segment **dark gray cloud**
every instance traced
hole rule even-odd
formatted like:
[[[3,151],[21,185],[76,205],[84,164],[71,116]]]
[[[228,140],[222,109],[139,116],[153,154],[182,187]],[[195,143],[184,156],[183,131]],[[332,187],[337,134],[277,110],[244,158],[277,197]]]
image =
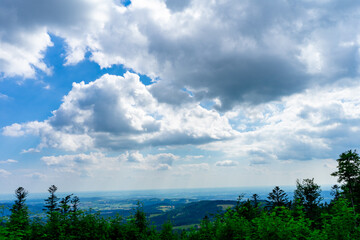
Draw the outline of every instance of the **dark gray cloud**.
[[[180,1],[176,0],[165,0],[166,5],[171,11],[175,12],[182,11],[189,5],[190,1],[191,0],[184,0]]]
[[[357,74],[358,56],[356,45],[344,47],[340,45],[357,40],[357,30],[350,26],[358,23],[358,12],[359,4],[355,3],[350,6],[343,6],[337,11],[338,5],[331,3],[295,3],[291,1],[273,1],[269,2],[257,1],[227,1],[208,4],[194,0],[189,7],[200,14],[199,19],[189,19],[182,25],[176,25],[184,34],[175,35],[164,30],[161,24],[153,21],[142,22],[138,25],[140,31],[146,38],[148,42],[147,52],[154,58],[158,65],[166,67],[157,71],[161,79],[152,89],[153,94],[161,101],[172,103],[193,100],[200,100],[218,98],[222,102],[221,106],[215,106],[220,110],[230,110],[234,105],[245,103],[257,104],[274,100],[303,90],[317,84],[330,83],[341,77],[352,77]],[[182,96],[178,91],[185,88],[194,93],[192,98]],[[351,18],[343,18],[348,13]]]
[[[193,90],[194,98],[198,100],[206,99],[219,98],[221,102],[221,106],[216,107],[221,110],[229,110],[235,105],[246,102],[257,104],[277,99],[282,96],[297,92],[303,89],[308,85],[307,76],[293,66],[285,59],[277,59],[274,57],[270,57],[263,56],[258,59],[254,59],[250,56],[246,57],[234,57],[226,60],[222,59],[218,59],[211,63],[206,63],[202,71],[191,72],[191,66],[183,66],[182,69],[189,69],[190,71],[178,71],[177,77],[179,81],[174,82],[172,91],[176,91],[177,88],[185,87]],[[163,89],[162,82],[159,83],[151,89]],[[155,90],[153,95],[158,96]]]
[[[0,27],[11,31],[9,32],[16,31],[18,27],[26,29],[26,28],[41,27],[45,25],[50,26],[60,26],[76,24],[82,22],[85,26],[86,20],[89,20],[89,12],[93,11],[94,4],[89,1],[84,1],[82,0],[78,1],[64,0],[60,1],[56,0],[33,0],[29,1],[23,0],[1,0],[1,18],[7,21],[0,21]]]

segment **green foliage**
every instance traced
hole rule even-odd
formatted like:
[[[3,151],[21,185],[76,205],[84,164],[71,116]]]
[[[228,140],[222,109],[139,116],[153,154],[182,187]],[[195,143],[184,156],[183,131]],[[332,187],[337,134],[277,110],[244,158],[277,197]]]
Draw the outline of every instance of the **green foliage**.
[[[354,215],[353,210],[350,204],[347,200],[343,198],[339,198],[333,206],[331,207],[330,214],[326,213],[322,214],[323,222],[323,226],[322,237],[326,239],[343,240],[360,239],[360,231],[359,227],[357,223],[357,219],[360,218],[358,214]]]
[[[342,187],[345,195],[351,202],[353,209],[357,208],[359,213],[359,206],[356,206],[360,199],[360,158],[356,150],[350,150],[341,154],[337,160],[338,165],[337,168],[339,170],[330,175],[338,177],[338,183],[345,183]]]
[[[332,189],[331,193],[332,197],[333,195],[334,197],[333,201],[336,201],[340,198],[341,194],[341,187],[335,184],[336,185],[333,185],[331,189]]]
[[[320,186],[315,183],[313,179],[305,179],[301,182],[297,179],[296,185],[296,189],[294,192],[294,200],[295,204],[300,204],[305,207],[304,208],[308,217],[313,220],[315,220],[319,217],[320,213],[320,203],[322,200],[321,194],[321,190]]]
[[[65,214],[69,212],[71,207],[69,204],[71,200],[71,197],[73,194],[69,195],[65,196],[67,197],[62,198],[62,200],[60,202],[60,210],[62,214]]]
[[[7,220],[5,216],[4,215],[6,214],[4,214],[6,207],[2,205],[0,205],[0,210],[1,214],[0,219],[0,240],[6,239],[6,236],[10,234],[9,233],[6,227],[6,220]]]
[[[248,201],[242,202],[235,207],[236,212],[241,216],[249,220],[251,220],[258,216],[259,211],[258,207],[256,207],[252,204],[250,200],[246,200]]]
[[[78,207],[80,203],[80,199],[76,196],[75,196],[71,199],[72,209],[71,211],[73,212],[77,212],[78,211]]]
[[[166,221],[162,226],[162,228],[159,237],[162,240],[176,240],[177,238],[173,231],[173,226],[170,221]]]
[[[53,211],[50,218],[44,219],[36,217],[29,221],[25,231],[18,231],[22,225],[19,221],[17,228],[10,228],[10,220],[0,226],[0,239],[82,239],[86,240],[95,239],[160,239],[164,240],[187,239],[220,239],[336,239],[360,239],[360,233],[357,221],[359,216],[353,214],[349,201],[344,198],[340,197],[327,209],[321,208],[323,212],[319,220],[320,227],[314,227],[313,220],[307,217],[305,205],[299,203],[294,205],[291,209],[287,206],[275,207],[269,211],[264,208],[260,208],[248,200],[239,202],[235,208],[229,209],[223,214],[218,215],[212,219],[205,216],[199,226],[182,232],[178,234],[174,231],[170,220],[164,223],[160,231],[155,230],[148,222],[141,203],[136,208],[133,216],[127,219],[118,216],[108,219],[101,217],[100,212],[86,211],[69,211],[71,201],[70,197],[64,197],[60,205],[61,211]],[[26,209],[25,201],[17,200],[14,209],[19,209],[19,205]],[[12,211],[11,219],[15,217],[16,211]],[[18,194],[19,198],[22,199],[23,194]]]
[[[45,206],[44,206],[47,213],[51,215],[54,212],[59,210],[58,205],[58,203],[57,203],[59,199],[55,194],[56,190],[57,192],[57,187],[55,185],[51,185],[48,190],[48,191],[50,194],[50,195],[45,201]]]
[[[252,226],[250,221],[249,221],[245,218],[241,216],[240,216],[238,212],[230,211],[229,211],[225,213],[223,217],[219,217],[216,222],[215,225],[215,232],[216,234],[214,239],[247,239],[244,237],[252,235],[251,234]]]
[[[348,151],[343,153],[339,155],[339,157],[337,160],[338,164],[337,169],[339,170],[331,174],[332,176],[336,176],[338,177],[338,181],[339,183],[344,182],[347,184],[349,184],[358,179],[358,178],[360,174],[360,158],[355,149],[355,151],[350,150]]]
[[[28,192],[22,187],[20,187],[15,190],[15,195],[16,199],[15,202],[10,210],[11,214],[8,223],[7,221],[7,225],[9,232],[9,234],[7,235],[9,239],[13,238],[14,239],[24,239],[27,234],[28,234],[29,230],[29,216],[28,209],[25,203]]]
[[[288,198],[286,193],[278,186],[276,186],[268,195],[267,199],[268,199],[270,203],[272,208],[283,206],[289,205],[288,204]]]
[[[252,197],[253,203],[254,201],[254,206],[257,207],[259,206],[259,195],[257,194],[253,194]]]
[[[285,207],[276,207],[270,214],[263,212],[260,217],[254,220],[255,230],[253,235],[254,239],[282,239],[286,240],[295,239],[306,239],[310,232],[310,220],[302,217],[295,218],[292,214],[291,210]]]
[[[138,200],[136,212],[134,218],[135,216],[134,222],[136,226],[137,227],[139,232],[142,233],[146,232],[146,229],[148,224],[145,213],[143,210],[143,205]]]

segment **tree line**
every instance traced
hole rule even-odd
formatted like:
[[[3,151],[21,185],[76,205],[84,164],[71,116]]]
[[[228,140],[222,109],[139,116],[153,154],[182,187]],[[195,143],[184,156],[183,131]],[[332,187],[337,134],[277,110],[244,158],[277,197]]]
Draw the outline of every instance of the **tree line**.
[[[44,204],[45,217],[30,217],[26,203],[27,191],[21,186],[14,191],[16,199],[10,210],[11,214],[7,217],[2,216],[0,220],[0,239],[161,239],[165,240],[178,239],[312,239],[360,239],[359,215],[360,211],[360,158],[356,150],[350,150],[341,154],[337,160],[337,170],[331,175],[337,178],[339,184],[332,187],[333,198],[330,203],[323,203],[321,195],[321,187],[312,179],[297,180],[293,198],[291,201],[286,193],[277,185],[269,194],[264,205],[257,194],[252,195],[251,199],[244,200],[244,195],[239,196],[236,206],[228,209],[223,213],[211,218],[205,215],[198,227],[175,231],[170,219],[163,224],[160,230],[151,225],[144,211],[140,202],[131,217],[125,218],[121,216],[106,218],[101,217],[99,212],[79,210],[80,199],[72,194],[60,199],[56,196],[57,187],[53,185],[48,188],[49,195]]]

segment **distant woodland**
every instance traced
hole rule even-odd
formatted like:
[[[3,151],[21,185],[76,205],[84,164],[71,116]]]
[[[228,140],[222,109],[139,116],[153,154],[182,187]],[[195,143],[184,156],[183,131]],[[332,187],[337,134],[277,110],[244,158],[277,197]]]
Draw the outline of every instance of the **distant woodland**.
[[[175,239],[315,239],[342,239],[360,239],[359,215],[360,211],[360,158],[356,150],[350,150],[341,154],[337,160],[337,171],[330,175],[337,178],[339,184],[332,187],[332,194],[333,198],[328,204],[321,200],[321,187],[312,179],[297,180],[293,199],[290,199],[281,187],[275,186],[266,199],[260,199],[257,194],[252,195],[252,199],[244,199],[242,194],[238,197],[235,206],[227,208],[223,213],[212,216],[204,215],[201,223],[181,229],[173,227],[171,214],[164,220],[160,229],[154,226],[144,212],[141,202],[139,202],[132,215],[128,217],[117,216],[113,217],[102,217],[99,212],[88,210],[84,211],[79,208],[80,199],[72,194],[60,199],[56,195],[57,187],[53,185],[48,188],[49,197],[44,200],[44,217],[30,215],[26,202],[28,193],[24,188],[20,187],[15,190],[15,201],[10,209],[11,215],[0,217],[0,239],[156,239],[170,240]],[[193,213],[184,211],[176,213],[190,216]]]

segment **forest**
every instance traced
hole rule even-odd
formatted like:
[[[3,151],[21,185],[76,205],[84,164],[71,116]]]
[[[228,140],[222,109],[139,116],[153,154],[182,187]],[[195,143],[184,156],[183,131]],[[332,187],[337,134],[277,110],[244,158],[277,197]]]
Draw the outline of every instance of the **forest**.
[[[240,194],[234,207],[230,207],[223,213],[212,216],[204,216],[200,224],[186,229],[175,229],[171,221],[171,217],[164,221],[160,229],[154,226],[144,212],[141,202],[139,202],[132,215],[128,217],[117,216],[113,217],[102,217],[99,212],[79,209],[80,200],[77,196],[69,195],[59,199],[56,194],[57,188],[54,184],[48,188],[49,196],[44,202],[44,217],[30,215],[26,202],[28,193],[22,186],[15,190],[15,201],[10,209],[11,215],[0,217],[0,239],[161,239],[165,240],[178,239],[314,239],[360,239],[359,215],[360,211],[360,158],[356,150],[350,150],[341,154],[337,160],[337,170],[330,175],[336,177],[339,184],[332,187],[333,199],[328,203],[322,201],[321,192],[321,187],[312,179],[297,180],[293,199],[289,199],[286,193],[279,186],[275,186],[265,201],[256,194],[252,195],[252,199],[245,199],[244,195]]]

